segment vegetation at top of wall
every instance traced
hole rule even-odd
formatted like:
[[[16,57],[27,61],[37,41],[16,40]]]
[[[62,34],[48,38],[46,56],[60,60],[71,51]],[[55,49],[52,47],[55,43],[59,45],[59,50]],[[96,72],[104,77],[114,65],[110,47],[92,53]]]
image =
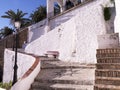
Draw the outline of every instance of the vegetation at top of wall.
[[[104,12],[104,17],[105,21],[106,21],[110,20],[111,16],[110,7],[109,8],[109,3],[107,3],[106,6],[105,5],[103,12],[104,10],[103,14]],[[114,0],[110,0],[110,4],[111,3],[115,4],[115,1]]]
[[[36,23],[46,18],[47,14],[46,10],[46,6],[40,6],[34,11],[32,11],[34,12],[30,14],[30,16],[32,23]]]
[[[12,82],[11,81],[8,83],[3,83],[1,82],[0,84],[0,88],[3,88],[7,90],[11,90],[10,89],[12,86]]]
[[[7,27],[5,27],[1,29],[0,30],[0,39],[5,37],[13,33],[14,30],[13,29],[6,26]]]
[[[104,7],[104,17],[105,21],[106,21],[110,20],[111,16],[110,9],[109,7]]]

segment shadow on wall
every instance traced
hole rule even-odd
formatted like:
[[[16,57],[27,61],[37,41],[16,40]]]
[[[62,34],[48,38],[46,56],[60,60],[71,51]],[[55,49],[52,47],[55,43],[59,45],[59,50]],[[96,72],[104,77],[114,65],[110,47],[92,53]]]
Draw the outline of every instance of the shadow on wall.
[[[29,25],[29,30],[28,41],[29,43],[37,39],[43,35],[44,35],[45,31],[45,28],[47,23],[47,19],[45,19],[37,23],[30,26]]]

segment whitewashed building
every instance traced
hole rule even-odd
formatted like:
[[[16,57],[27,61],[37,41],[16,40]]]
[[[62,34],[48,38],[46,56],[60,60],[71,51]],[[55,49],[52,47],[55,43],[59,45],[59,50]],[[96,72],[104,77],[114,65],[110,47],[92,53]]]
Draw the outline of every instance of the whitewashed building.
[[[71,0],[71,2],[73,1],[74,7],[68,10],[65,9],[65,4],[66,0],[47,0],[47,19],[39,23],[39,24],[44,22],[44,23],[41,28],[31,29],[40,26],[36,24],[30,27],[30,31],[29,34],[30,36],[28,40],[31,43],[26,47],[25,51],[27,52],[34,53],[38,55],[42,55],[48,51],[58,51],[60,54],[59,58],[62,60],[69,61],[84,63],[96,63],[96,49],[101,48],[107,48],[114,47],[118,46],[118,34],[114,34],[119,32],[118,27],[119,29],[119,18],[119,12],[117,13],[115,12],[115,8],[114,3],[113,3],[109,0],[83,0],[81,1],[82,5],[77,5],[75,1],[78,1],[76,0]],[[110,20],[106,21],[105,22],[104,15],[104,8],[107,7],[112,8],[111,11],[111,16]],[[59,4],[61,13],[55,16],[54,15],[54,4],[57,3]],[[115,3],[116,7],[116,11],[119,11],[118,5],[116,5],[120,2],[116,0]],[[109,36],[110,38],[112,33],[112,36],[116,37],[115,39],[111,38],[110,40]],[[37,38],[39,39],[34,40],[30,39],[33,38]],[[37,33],[36,35],[32,35],[33,33]],[[44,32],[45,33],[41,33],[39,32]],[[114,22],[115,20],[115,24],[114,26]],[[38,37],[37,36],[39,33]]]

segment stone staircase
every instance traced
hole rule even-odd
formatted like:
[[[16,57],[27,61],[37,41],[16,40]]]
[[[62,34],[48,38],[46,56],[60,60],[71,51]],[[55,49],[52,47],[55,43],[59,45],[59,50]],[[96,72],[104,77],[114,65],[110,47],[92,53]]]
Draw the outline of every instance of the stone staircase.
[[[95,72],[95,85],[94,90],[120,90],[120,48],[116,48],[114,49],[101,49],[97,50],[97,61],[96,68],[97,68]]]
[[[94,84],[95,66],[93,65],[82,65],[78,63],[74,63],[66,62],[61,61],[55,58],[41,58],[41,70],[38,75],[35,79],[33,84],[31,86],[30,90],[93,90],[94,86]]]

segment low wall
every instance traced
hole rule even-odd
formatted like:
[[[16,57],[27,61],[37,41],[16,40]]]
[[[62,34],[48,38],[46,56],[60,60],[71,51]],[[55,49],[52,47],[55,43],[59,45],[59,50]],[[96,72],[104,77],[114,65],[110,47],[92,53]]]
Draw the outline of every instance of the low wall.
[[[9,82],[13,80],[14,65],[15,52],[7,49],[5,49],[5,50],[4,54],[5,52],[4,57],[4,69],[3,78],[3,82]],[[16,72],[18,72],[17,77],[18,75],[18,79],[22,77],[29,68],[31,67],[35,60],[35,58],[31,56],[22,54],[23,53],[18,53],[17,63],[18,67],[18,71]]]
[[[7,48],[12,48],[15,40],[14,39],[14,35],[10,35],[4,38],[5,39],[0,40],[0,81],[2,81],[2,74],[3,70],[1,69],[3,69],[4,57],[4,49]],[[19,33],[19,43],[18,47],[21,48],[25,40],[26,41],[27,41],[28,33],[28,28],[26,28],[22,29]]]
[[[17,74],[18,78],[18,82],[17,82],[12,86],[11,90],[29,90],[31,85],[33,82],[35,78],[38,74],[40,71],[40,64],[39,57],[37,56],[35,56],[31,54],[27,54],[22,52],[23,53],[18,53],[17,63],[18,67]],[[14,51],[13,51],[6,49],[5,50],[5,56],[4,69],[3,82],[6,83],[4,82],[9,82],[13,80],[13,74],[14,58]]]

